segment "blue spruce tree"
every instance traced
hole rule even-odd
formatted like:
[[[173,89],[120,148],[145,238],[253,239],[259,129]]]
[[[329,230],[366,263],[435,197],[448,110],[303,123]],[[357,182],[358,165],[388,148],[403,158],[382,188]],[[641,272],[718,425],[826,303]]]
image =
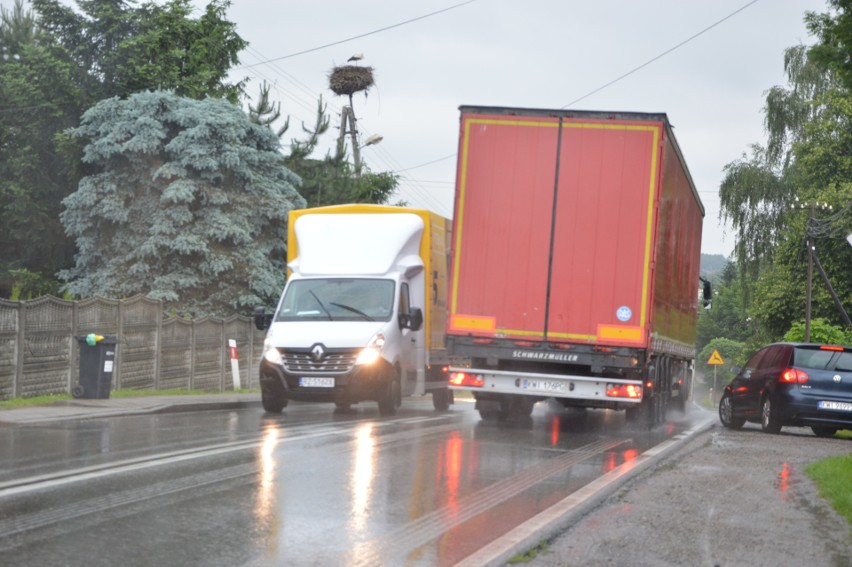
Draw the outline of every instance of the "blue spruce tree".
[[[252,123],[241,109],[221,99],[193,100],[162,92],[144,92],[122,100],[115,98],[102,101],[82,115],[81,125],[69,132],[87,141],[83,159],[93,173],[83,178],[76,192],[65,198],[61,219],[67,233],[75,238],[78,250],[74,267],[60,273],[65,289],[76,296],[128,297],[139,293],[164,301],[169,309],[185,316],[226,316],[238,312],[247,313],[253,306],[274,303],[284,283],[287,212],[306,205],[296,189],[301,179],[284,166],[278,138],[269,129]]]

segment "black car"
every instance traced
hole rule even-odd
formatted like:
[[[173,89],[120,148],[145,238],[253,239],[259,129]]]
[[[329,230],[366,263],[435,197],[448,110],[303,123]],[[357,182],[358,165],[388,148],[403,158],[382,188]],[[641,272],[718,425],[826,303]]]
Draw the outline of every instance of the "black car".
[[[782,426],[810,426],[815,434],[822,437],[831,436],[839,429],[852,429],[852,347],[809,343],[776,343],[765,347],[753,355],[732,381],[725,388],[719,404],[719,417],[725,428],[740,429],[746,421],[760,423],[764,432],[778,433]]]

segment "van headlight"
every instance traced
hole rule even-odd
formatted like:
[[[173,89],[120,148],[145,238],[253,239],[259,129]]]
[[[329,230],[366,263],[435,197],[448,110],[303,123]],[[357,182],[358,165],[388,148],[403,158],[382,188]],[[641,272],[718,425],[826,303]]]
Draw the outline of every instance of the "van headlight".
[[[383,333],[379,332],[371,338],[367,345],[358,355],[355,362],[356,365],[369,365],[375,363],[381,356],[381,349],[385,342],[385,339]]]
[[[263,353],[263,359],[272,364],[277,365],[281,365],[283,362],[281,355],[277,348],[272,345],[269,339],[264,340]]]

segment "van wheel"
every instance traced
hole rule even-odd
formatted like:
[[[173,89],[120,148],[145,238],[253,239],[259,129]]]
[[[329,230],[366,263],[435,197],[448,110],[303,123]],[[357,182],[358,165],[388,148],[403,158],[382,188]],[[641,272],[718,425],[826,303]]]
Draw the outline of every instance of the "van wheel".
[[[271,413],[281,413],[283,409],[288,404],[288,400],[285,395],[283,386],[278,381],[274,381],[261,384],[261,397],[262,405],[265,411]]]
[[[447,388],[440,388],[442,389],[432,390],[432,396],[433,406],[436,411],[447,411],[452,403],[453,401],[453,392]]]
[[[401,405],[400,374],[398,369],[394,368],[391,380],[385,388],[381,398],[377,401],[380,415],[385,416],[392,416],[396,414],[397,408]]]

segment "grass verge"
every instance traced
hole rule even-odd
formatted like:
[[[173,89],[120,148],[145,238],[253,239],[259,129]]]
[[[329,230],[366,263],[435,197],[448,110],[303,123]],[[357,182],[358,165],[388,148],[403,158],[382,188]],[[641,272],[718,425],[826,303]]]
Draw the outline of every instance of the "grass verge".
[[[829,457],[813,463],[806,467],[806,472],[816,483],[820,495],[828,501],[840,515],[846,518],[850,526],[849,536],[852,541],[852,454],[846,455]]]
[[[259,389],[241,389],[236,391],[216,392],[197,390],[118,390],[110,392],[110,397],[166,396],[185,395],[207,395],[241,393],[259,393]],[[15,398],[8,400],[0,401],[0,410],[35,406],[42,405],[48,405],[60,401],[65,401],[73,399],[70,394],[57,394],[53,395],[34,396],[25,398]]]

